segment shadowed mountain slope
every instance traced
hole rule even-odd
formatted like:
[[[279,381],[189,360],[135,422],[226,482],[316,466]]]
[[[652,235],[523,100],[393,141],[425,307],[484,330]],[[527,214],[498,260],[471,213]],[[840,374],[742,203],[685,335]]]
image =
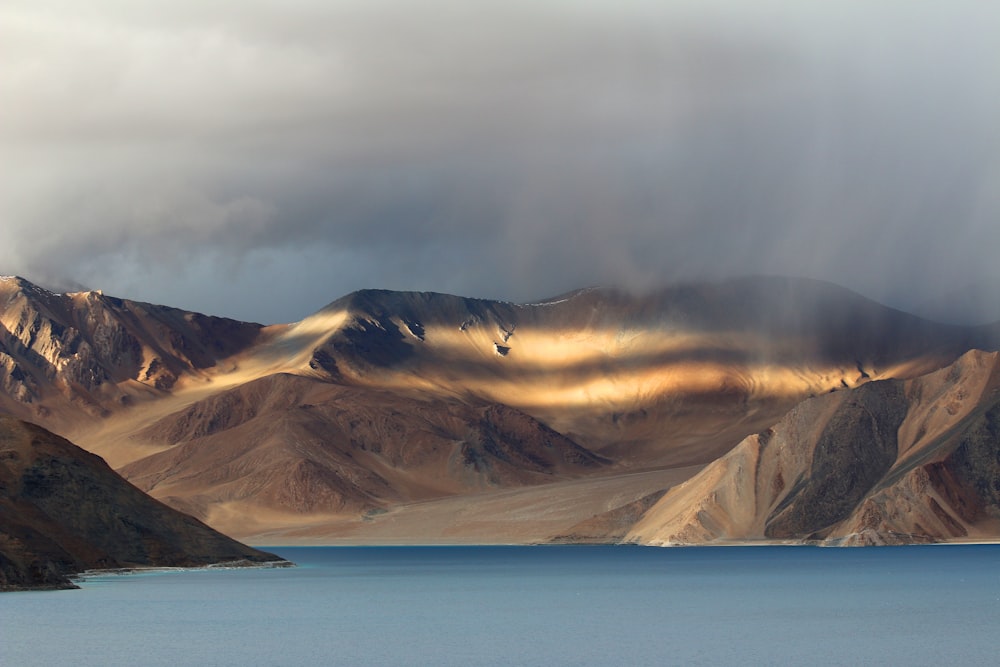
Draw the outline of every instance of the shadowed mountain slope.
[[[279,561],[279,557],[247,547],[152,499],[122,479],[100,459],[37,426],[0,415],[0,590],[40,587],[72,587],[66,575],[93,569],[151,566],[201,566],[224,562],[255,562]]]

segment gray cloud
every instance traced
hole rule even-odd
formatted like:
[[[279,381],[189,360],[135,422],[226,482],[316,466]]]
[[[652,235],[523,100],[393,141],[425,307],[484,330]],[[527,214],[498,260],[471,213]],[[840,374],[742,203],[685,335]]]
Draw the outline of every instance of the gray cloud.
[[[797,274],[829,279],[902,307],[928,307],[938,316],[998,317],[1000,223],[1000,44],[1000,10],[973,0],[807,3],[788,1],[587,2],[560,0],[492,6],[440,0],[365,2],[143,2],[103,0],[87,3],[11,0],[0,9],[0,162],[1,270],[60,285],[82,283],[124,296],[267,322],[298,319],[347,291],[363,287],[445,291],[524,301],[595,283],[649,287],[673,280],[750,273]]]

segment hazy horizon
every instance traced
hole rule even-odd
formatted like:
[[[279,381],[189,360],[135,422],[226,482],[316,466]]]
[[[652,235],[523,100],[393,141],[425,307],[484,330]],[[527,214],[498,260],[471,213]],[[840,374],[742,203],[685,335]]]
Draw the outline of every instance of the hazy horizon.
[[[943,320],[1000,320],[1000,121],[1000,40],[1000,7],[967,0],[799,3],[788,0],[653,3],[552,0],[483,6],[446,0],[386,0],[380,3],[258,0],[246,3],[9,0],[0,9],[0,153],[6,176],[0,184],[0,270],[61,291],[86,287],[128,298],[265,323],[295,321],[356,288],[418,289],[525,303],[595,284],[644,290],[681,281],[759,274],[801,276],[831,281],[886,304]]]

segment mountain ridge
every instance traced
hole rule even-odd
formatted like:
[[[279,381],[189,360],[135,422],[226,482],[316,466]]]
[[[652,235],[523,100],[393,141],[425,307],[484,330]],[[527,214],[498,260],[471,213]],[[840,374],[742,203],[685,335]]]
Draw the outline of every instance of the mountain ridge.
[[[168,391],[184,376],[199,374],[254,342],[262,326],[193,313],[172,308],[111,297],[94,291],[58,295],[16,277],[0,279],[0,385],[5,389],[0,406],[12,414],[59,424],[61,410],[101,417],[134,402]]]
[[[642,296],[610,288],[587,288],[528,305],[436,293],[362,290],[345,295],[298,322],[264,327],[99,296],[54,295],[19,286],[21,296],[6,299],[0,321],[27,319],[45,325],[18,329],[22,346],[44,357],[96,364],[100,390],[77,386],[31,366],[34,358],[22,353],[0,368],[0,398],[101,455],[156,497],[240,536],[279,535],[285,528],[322,534],[335,524],[375,529],[411,503],[447,504],[446,500],[500,492],[532,497],[531,487],[576,489],[585,479],[606,480],[597,486],[627,504],[651,496],[650,475],[658,471],[673,481],[723,457],[747,437],[767,430],[804,399],[850,390],[881,380],[911,380],[953,363],[971,348],[1000,348],[1000,325],[966,327],[936,323],[881,305],[839,286],[805,279],[760,277],[668,287]],[[141,383],[154,358],[168,359],[173,379],[159,387]],[[41,398],[19,404],[15,384],[18,376],[37,378]],[[61,338],[69,329],[102,354],[75,355]],[[107,370],[101,361],[120,352],[133,362]],[[79,395],[94,403],[94,410],[79,410]],[[139,340],[142,362],[127,355]],[[184,328],[170,336],[171,321]]]

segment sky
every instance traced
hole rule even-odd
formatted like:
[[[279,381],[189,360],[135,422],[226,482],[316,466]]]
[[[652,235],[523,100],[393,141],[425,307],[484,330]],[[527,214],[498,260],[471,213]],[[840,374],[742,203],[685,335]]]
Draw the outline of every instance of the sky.
[[[432,291],[527,302],[595,284],[643,290],[675,282],[754,274],[798,275],[830,280],[886,303],[945,319],[1000,320],[1000,4],[975,0],[660,0],[507,0],[240,0],[4,0],[0,14],[0,274],[17,274],[56,290],[102,289],[108,294],[266,323],[296,321],[354,289],[373,288]]]

